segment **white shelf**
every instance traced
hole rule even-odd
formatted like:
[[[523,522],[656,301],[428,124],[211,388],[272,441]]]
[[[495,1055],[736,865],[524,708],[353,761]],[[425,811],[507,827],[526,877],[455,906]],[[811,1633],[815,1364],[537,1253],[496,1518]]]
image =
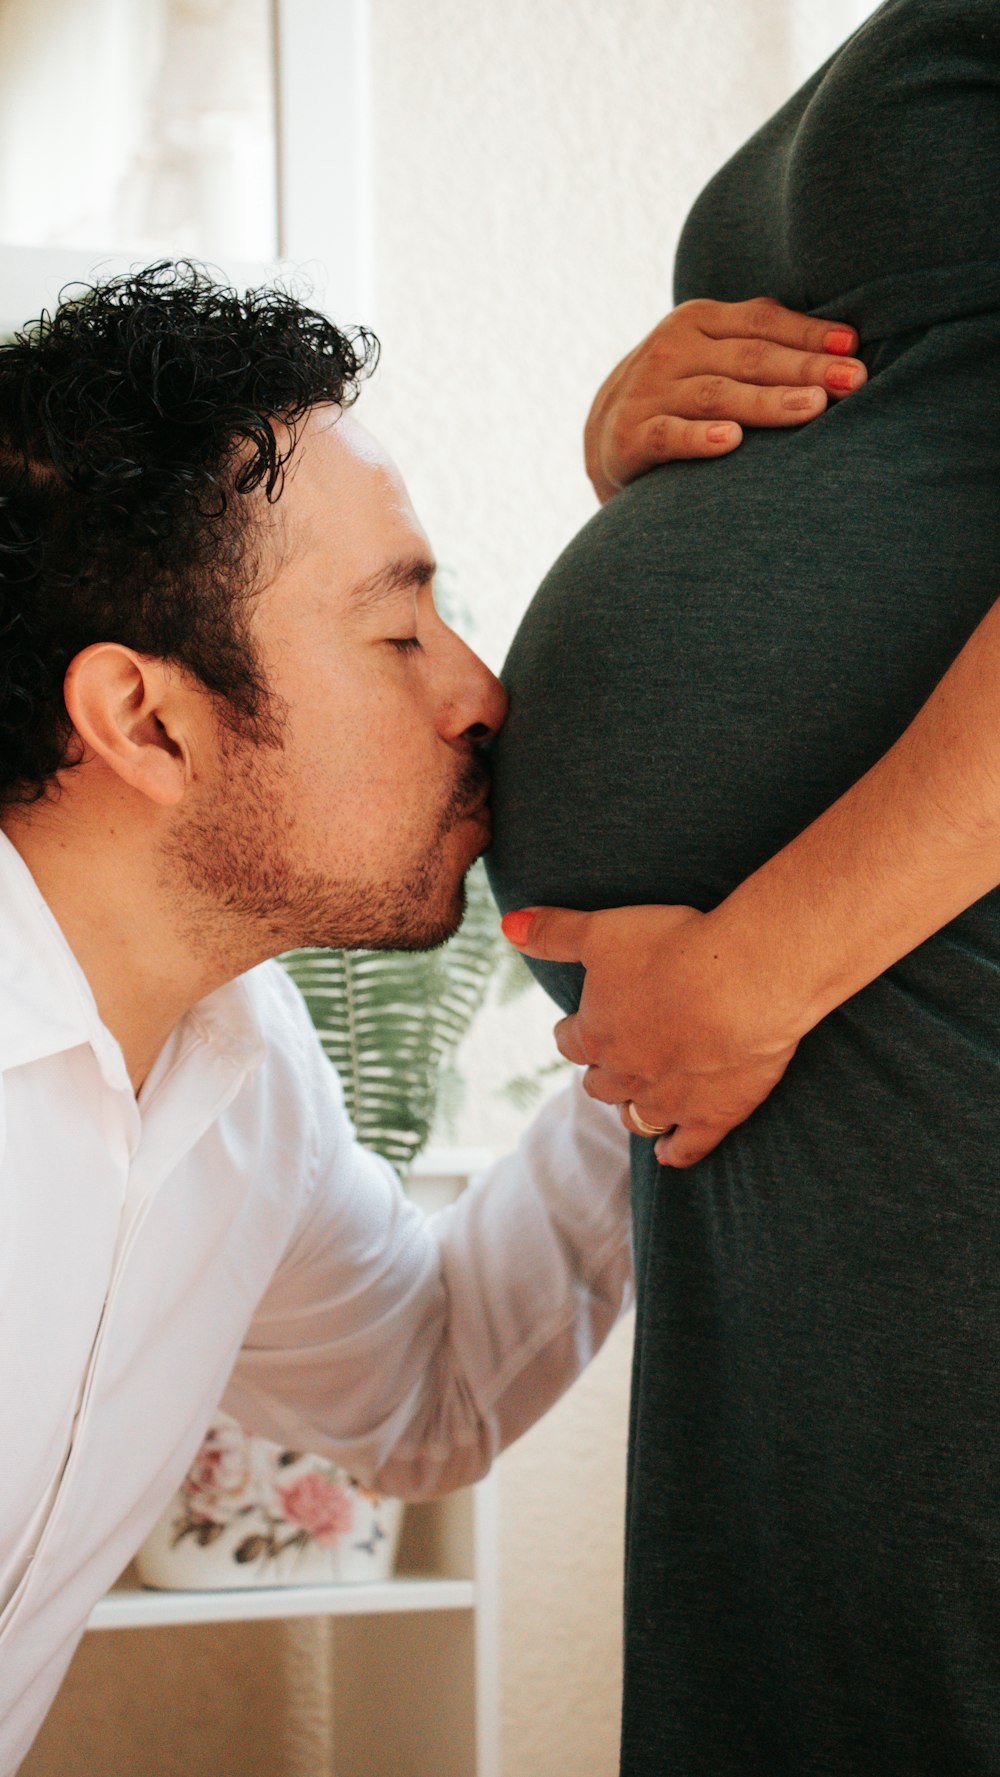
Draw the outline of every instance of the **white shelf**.
[[[316,1616],[362,1616],[388,1613],[473,1610],[477,1591],[472,1580],[408,1577],[358,1584],[246,1588],[212,1591],[171,1591],[147,1589],[129,1573],[97,1604],[87,1624],[91,1631]]]

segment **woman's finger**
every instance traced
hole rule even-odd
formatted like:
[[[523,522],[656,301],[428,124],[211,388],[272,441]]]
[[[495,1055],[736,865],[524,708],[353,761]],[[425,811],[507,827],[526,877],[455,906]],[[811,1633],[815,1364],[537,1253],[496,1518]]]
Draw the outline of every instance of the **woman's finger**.
[[[731,304],[702,299],[686,307],[704,312],[694,316],[704,334],[714,339],[737,338],[762,339],[804,351],[830,353],[841,355],[856,353],[860,339],[855,329],[839,321],[812,317],[785,307],[769,297],[759,297]]]
[[[719,1126],[693,1125],[688,1127],[679,1126],[661,1137],[655,1142],[654,1153],[659,1165],[680,1169],[688,1168],[696,1164],[715,1148],[729,1132],[730,1126]]]
[[[827,393],[819,387],[763,387],[720,376],[706,376],[686,379],[674,385],[671,398],[679,416],[689,417],[710,412],[726,416],[744,426],[759,427],[797,426],[822,413],[828,405]]]
[[[743,436],[740,425],[719,414],[703,420],[694,416],[680,417],[674,414],[657,414],[638,423],[633,432],[626,437],[623,430],[612,461],[606,466],[618,487],[658,464],[680,459],[724,456],[736,448]]]
[[[590,1059],[585,1050],[579,1034],[579,1019],[576,1014],[560,1020],[554,1028],[553,1033],[557,1049],[563,1058],[576,1065],[588,1065]]]
[[[745,383],[759,385],[820,386],[835,394],[846,394],[867,382],[867,370],[859,359],[821,353],[806,352],[760,339],[734,338],[713,343],[709,360],[701,367]]]
[[[583,1075],[582,1086],[589,1096],[606,1104],[623,1105],[635,1094],[647,1089],[648,1083],[634,1076],[618,1075],[596,1066],[589,1066]]]

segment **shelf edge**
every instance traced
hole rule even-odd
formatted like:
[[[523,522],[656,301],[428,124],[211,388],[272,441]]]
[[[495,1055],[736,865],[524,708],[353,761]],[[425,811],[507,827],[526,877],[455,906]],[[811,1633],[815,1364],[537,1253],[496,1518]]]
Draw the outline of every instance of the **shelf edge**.
[[[471,1580],[402,1579],[354,1585],[251,1588],[228,1591],[178,1592],[115,1588],[96,1605],[88,1621],[89,1630],[172,1626],[217,1622],[291,1618],[318,1615],[336,1616],[448,1610],[470,1610],[475,1607],[476,1586]]]

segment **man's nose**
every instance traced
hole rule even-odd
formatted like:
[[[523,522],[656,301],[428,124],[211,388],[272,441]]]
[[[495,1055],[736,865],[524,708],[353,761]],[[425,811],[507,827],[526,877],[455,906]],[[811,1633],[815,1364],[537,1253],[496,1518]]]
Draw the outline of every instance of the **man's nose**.
[[[503,686],[482,660],[461,642],[461,649],[464,657],[461,690],[449,701],[444,720],[448,739],[482,743],[493,738],[499,731],[507,714],[508,700]]]
[[[478,719],[470,724],[466,731],[468,738],[478,743],[485,742],[494,738],[502,726],[508,712],[509,702],[507,694],[499,680],[489,670],[484,668],[488,681],[484,696],[484,709]]]

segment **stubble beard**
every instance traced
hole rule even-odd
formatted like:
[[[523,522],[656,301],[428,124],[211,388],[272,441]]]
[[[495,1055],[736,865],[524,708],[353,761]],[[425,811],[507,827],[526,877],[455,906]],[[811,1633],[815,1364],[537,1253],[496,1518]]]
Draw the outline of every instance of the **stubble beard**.
[[[398,881],[332,879],[325,874],[301,869],[295,861],[294,821],[281,791],[283,773],[280,747],[263,749],[235,739],[223,746],[225,794],[215,806],[196,809],[174,831],[165,863],[175,906],[191,943],[204,954],[232,950],[237,972],[265,958],[296,948],[425,950],[439,946],[457,931],[465,911],[464,874],[448,882],[442,850],[445,839],[481,798],[488,777],[479,756],[469,757],[442,809],[424,850]]]

